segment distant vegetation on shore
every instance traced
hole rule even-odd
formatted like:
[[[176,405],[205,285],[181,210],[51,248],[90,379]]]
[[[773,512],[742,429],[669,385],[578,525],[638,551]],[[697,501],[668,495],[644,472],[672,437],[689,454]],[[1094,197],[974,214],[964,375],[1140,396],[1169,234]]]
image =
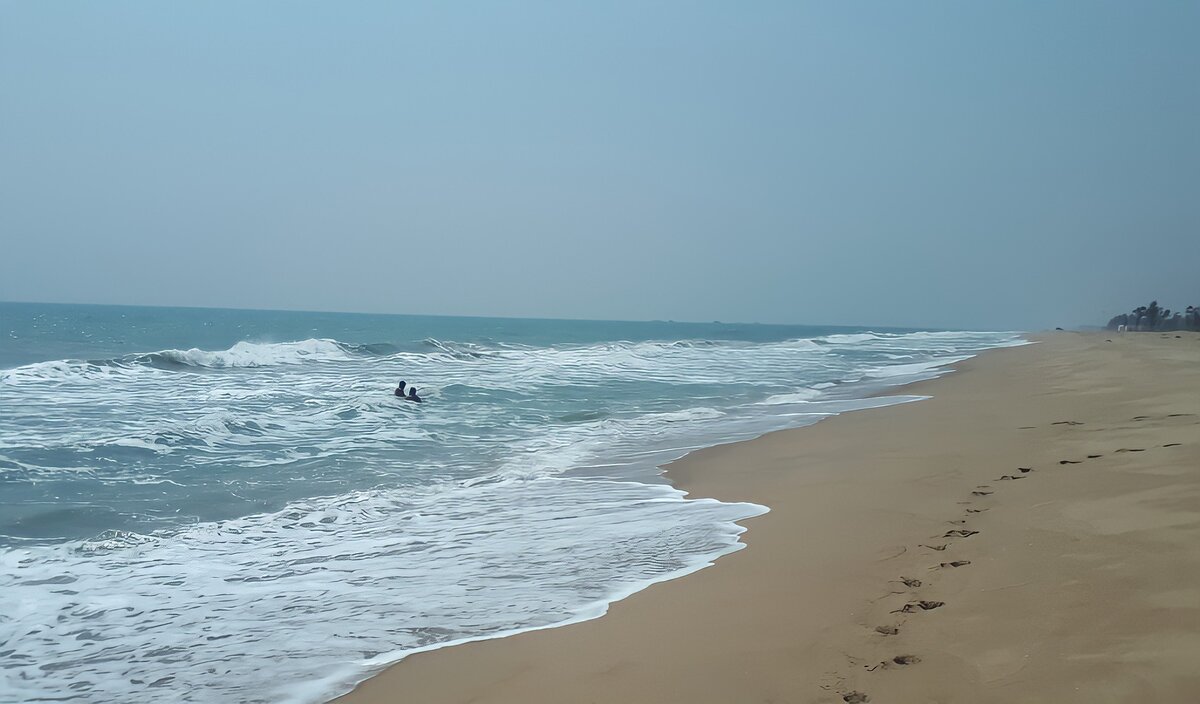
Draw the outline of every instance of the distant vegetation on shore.
[[[1126,314],[1121,314],[1114,317],[1108,322],[1107,329],[1115,330],[1122,325],[1126,326],[1129,331],[1175,331],[1179,330],[1200,331],[1200,306],[1187,306],[1186,311],[1182,313],[1159,307],[1157,301],[1152,301],[1149,306],[1141,306]]]

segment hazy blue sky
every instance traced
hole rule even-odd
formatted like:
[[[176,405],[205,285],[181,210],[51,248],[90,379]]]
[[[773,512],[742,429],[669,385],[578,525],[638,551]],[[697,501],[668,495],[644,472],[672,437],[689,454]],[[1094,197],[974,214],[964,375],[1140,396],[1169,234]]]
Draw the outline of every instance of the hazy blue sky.
[[[487,315],[1027,328],[1097,322],[1155,296],[1171,307],[1200,302],[1200,2],[783,2],[719,3],[71,2],[0,0],[0,299]]]

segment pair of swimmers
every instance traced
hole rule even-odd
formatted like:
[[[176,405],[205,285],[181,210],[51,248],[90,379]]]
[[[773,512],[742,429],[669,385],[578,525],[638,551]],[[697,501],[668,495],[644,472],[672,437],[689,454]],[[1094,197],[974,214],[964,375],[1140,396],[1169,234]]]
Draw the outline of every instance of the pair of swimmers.
[[[401,380],[394,392],[395,396],[402,398],[406,400],[421,403],[422,399],[417,394],[417,390],[415,386],[409,386],[407,397],[405,394],[406,381]]]

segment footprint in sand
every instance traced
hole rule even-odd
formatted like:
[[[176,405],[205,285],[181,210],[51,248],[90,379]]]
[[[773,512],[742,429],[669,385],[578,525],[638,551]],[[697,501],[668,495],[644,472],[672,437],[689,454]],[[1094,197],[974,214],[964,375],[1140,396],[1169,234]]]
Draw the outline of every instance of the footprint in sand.
[[[932,549],[936,551],[943,551],[949,546],[945,545],[936,546],[931,545],[922,544],[919,546]]]
[[[912,655],[899,655],[894,657],[889,661],[884,661],[872,666],[863,666],[869,671],[875,671],[881,668],[886,669],[896,665],[903,666],[913,664],[920,662],[920,658]]]
[[[1027,429],[1035,429],[1035,426],[1022,426],[1017,428],[1022,430]]]
[[[1029,473],[1033,471],[1033,467],[1020,467],[1016,468],[1021,472],[1024,473]]]
[[[995,492],[989,491],[982,491],[976,490],[971,492],[972,495],[977,496],[989,496]]]
[[[955,568],[970,565],[972,561],[966,560],[955,560],[957,561],[945,562],[940,563],[938,567],[943,568]]]
[[[1018,475],[1004,475],[999,478],[999,480],[1011,480],[1022,479],[1025,477]]]
[[[1082,425],[1085,423],[1077,421],[1070,420],[1066,421],[1060,421],[1054,422],[1050,425],[1069,425],[1074,426],[1078,425]]]
[[[967,513],[979,513],[987,511],[989,509],[979,509],[969,508],[968,510],[967,508]]]
[[[1088,460],[1089,459],[1094,459],[1099,458],[1103,456],[1102,454],[1093,454],[1091,455],[1087,455]]]
[[[847,704],[865,704],[870,702],[870,697],[864,693],[856,691],[852,691],[841,698]]]
[[[907,578],[901,577],[900,581],[910,588],[916,588],[921,586],[922,584],[921,580],[912,578]]]
[[[969,537],[979,533],[979,531],[969,530],[951,530],[946,533],[943,537]]]
[[[1137,452],[1141,452],[1145,451],[1145,448],[1120,448],[1115,451],[1116,453]]]
[[[874,631],[882,635],[888,636],[897,635],[899,632],[899,628],[894,626],[879,626],[874,629]]]
[[[938,601],[931,601],[921,600],[923,601],[911,602],[896,610],[890,613],[914,613],[920,611],[926,611],[939,608],[944,605],[944,602]]]
[[[1162,445],[1162,447],[1166,448],[1167,447],[1172,447],[1181,445],[1181,443],[1170,443]]]
[[[1060,460],[1059,463],[1061,465],[1074,464],[1078,464],[1082,462],[1080,461],[1068,460]],[[1120,451],[1119,449],[1118,452]]]

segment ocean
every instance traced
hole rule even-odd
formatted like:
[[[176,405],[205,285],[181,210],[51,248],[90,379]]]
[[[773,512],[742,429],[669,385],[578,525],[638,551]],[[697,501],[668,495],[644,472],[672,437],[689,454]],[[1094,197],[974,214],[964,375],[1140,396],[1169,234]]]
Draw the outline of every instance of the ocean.
[[[1024,343],[1017,333],[898,330],[755,324],[538,320],[201,309],[0,303],[0,703],[50,699],[78,702],[322,702],[404,655],[456,643],[595,618],[612,602],[653,583],[687,574],[740,547],[738,521],[764,513],[768,507],[688,498],[664,480],[659,466],[694,449],[816,422],[833,414],[914,399],[911,395],[874,396],[890,387],[936,376],[950,364],[990,348]],[[392,395],[400,379],[417,387],[425,403],[410,403]]]

